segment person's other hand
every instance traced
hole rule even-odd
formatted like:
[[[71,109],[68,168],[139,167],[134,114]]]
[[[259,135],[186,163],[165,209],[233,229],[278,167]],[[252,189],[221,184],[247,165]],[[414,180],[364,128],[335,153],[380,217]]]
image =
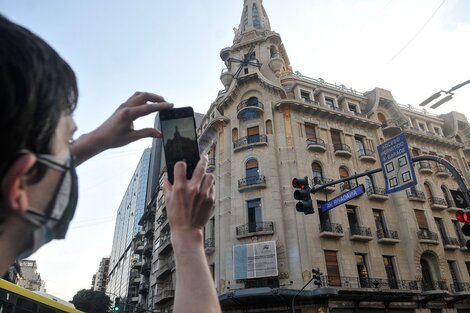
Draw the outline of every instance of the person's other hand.
[[[186,180],[186,163],[182,162],[177,162],[174,167],[174,183],[172,186],[166,177],[164,181],[164,191],[167,210],[172,237],[180,235],[188,239],[187,235],[198,240],[202,233],[202,230],[211,216],[214,205],[215,192],[214,185],[214,177],[210,174],[206,174],[207,162],[207,156],[203,156],[198,163],[190,180]]]
[[[123,146],[140,139],[148,137],[160,138],[161,134],[156,128],[145,128],[138,130],[134,130],[134,121],[139,118],[154,112],[166,109],[172,108],[174,104],[167,103],[163,97],[156,94],[145,92],[135,92],[126,102],[122,103],[114,113],[100,126],[94,132],[94,136],[96,136],[103,149],[114,148]]]

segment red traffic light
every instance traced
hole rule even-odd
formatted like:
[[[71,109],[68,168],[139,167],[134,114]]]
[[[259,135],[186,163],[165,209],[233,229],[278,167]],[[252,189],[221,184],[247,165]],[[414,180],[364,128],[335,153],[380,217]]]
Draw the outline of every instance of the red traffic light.
[[[292,185],[294,188],[298,188],[305,189],[309,187],[308,178],[309,177],[304,177],[306,178],[294,178],[292,181]]]
[[[462,210],[458,210],[456,213],[456,218],[459,222],[466,223],[470,223],[470,212],[466,212]]]

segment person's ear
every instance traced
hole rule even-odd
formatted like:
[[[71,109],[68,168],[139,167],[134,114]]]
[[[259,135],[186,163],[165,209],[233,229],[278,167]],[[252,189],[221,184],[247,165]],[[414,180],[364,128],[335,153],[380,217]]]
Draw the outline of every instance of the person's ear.
[[[31,168],[35,165],[37,160],[35,155],[31,154],[24,154],[15,160],[6,173],[1,183],[1,189],[3,201],[6,209],[23,213],[29,208],[29,200],[27,190],[27,182],[26,175]]]

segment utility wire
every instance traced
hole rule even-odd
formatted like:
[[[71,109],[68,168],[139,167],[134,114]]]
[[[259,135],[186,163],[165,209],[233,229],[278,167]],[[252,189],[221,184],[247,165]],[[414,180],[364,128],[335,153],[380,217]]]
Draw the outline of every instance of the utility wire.
[[[417,37],[424,29],[427,25],[432,19],[442,6],[447,0],[443,0],[441,3],[428,19],[413,37],[403,46],[401,50],[399,50],[397,54],[396,54],[391,58],[389,62],[391,62],[405,50]]]

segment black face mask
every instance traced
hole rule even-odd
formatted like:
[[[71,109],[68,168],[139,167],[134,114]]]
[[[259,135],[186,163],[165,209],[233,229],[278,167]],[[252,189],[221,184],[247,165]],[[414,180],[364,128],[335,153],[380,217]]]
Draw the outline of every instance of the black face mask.
[[[46,207],[45,214],[33,208],[29,208],[22,216],[26,220],[37,227],[34,231],[32,241],[30,248],[20,254],[19,259],[28,257],[42,246],[54,239],[64,239],[67,231],[76,209],[78,198],[78,179],[73,162],[71,153],[64,164],[58,161],[55,156],[42,154],[35,154],[39,162],[54,170],[63,172],[53,197]],[[28,151],[20,151],[23,153],[32,153]]]

